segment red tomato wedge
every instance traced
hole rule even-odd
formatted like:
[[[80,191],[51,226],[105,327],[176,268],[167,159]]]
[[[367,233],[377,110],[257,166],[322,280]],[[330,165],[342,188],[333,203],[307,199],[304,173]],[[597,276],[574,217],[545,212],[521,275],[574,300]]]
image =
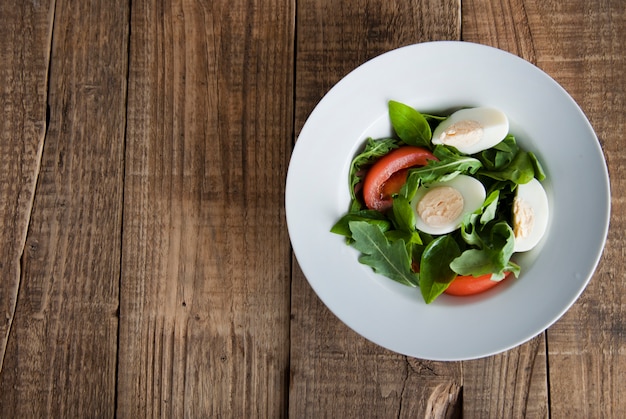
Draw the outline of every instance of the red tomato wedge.
[[[491,281],[491,274],[488,274],[477,277],[471,276],[457,276],[450,284],[444,292],[447,294],[457,296],[468,296],[478,294],[494,287],[507,278],[511,272],[505,272],[505,278],[501,281]]]
[[[405,182],[408,173],[407,169],[412,167],[423,166],[427,164],[428,160],[438,160],[428,149],[414,146],[403,146],[393,150],[374,163],[367,173],[363,183],[363,195],[366,206],[370,209],[381,211],[385,211],[392,207],[392,195],[398,192]]]

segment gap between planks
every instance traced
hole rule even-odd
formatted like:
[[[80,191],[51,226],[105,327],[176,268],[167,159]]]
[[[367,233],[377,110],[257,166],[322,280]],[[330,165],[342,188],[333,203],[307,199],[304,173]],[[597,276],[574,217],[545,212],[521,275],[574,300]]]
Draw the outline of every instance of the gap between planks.
[[[27,237],[31,222],[32,214],[42,162],[44,146],[48,131],[50,115],[49,101],[53,35],[56,9],[56,0],[52,0],[48,18],[47,53],[45,84],[46,97],[45,102],[45,114],[44,127],[38,145],[36,155],[34,171],[30,188],[32,192],[26,204],[26,220],[18,245],[21,250],[19,260],[19,278],[12,301],[11,314],[8,324],[6,335],[3,345],[0,349],[0,371],[2,371],[6,354],[6,349],[11,338],[11,334],[17,303],[22,285],[22,281],[24,269],[24,257]]]

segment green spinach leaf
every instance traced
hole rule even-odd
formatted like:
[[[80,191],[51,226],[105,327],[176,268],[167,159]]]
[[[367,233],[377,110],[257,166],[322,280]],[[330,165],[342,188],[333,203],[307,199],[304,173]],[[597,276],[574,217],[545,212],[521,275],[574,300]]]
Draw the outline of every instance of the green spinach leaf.
[[[420,263],[420,280],[419,284],[422,295],[426,303],[429,304],[437,298],[448,287],[450,283],[457,275],[450,267],[450,263],[458,257],[461,253],[459,246],[452,236],[445,235],[437,238],[430,242],[423,252]]]
[[[389,101],[388,106],[391,123],[394,130],[400,139],[409,145],[431,148],[431,142],[432,134],[430,126],[424,116],[412,107],[395,101]]]

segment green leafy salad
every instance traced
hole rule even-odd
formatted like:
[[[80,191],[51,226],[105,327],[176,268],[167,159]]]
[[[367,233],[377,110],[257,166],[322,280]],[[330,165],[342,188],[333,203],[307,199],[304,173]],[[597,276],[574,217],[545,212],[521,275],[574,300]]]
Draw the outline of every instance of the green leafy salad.
[[[410,106],[394,101],[389,101],[389,116],[395,135],[388,138],[367,139],[361,152],[352,159],[348,178],[351,202],[348,212],[337,221],[330,231],[344,236],[348,244],[360,252],[359,262],[369,266],[376,272],[409,287],[419,287],[425,302],[430,303],[443,293],[460,296],[476,294],[492,287],[511,274],[519,276],[521,268],[511,259],[515,253],[528,251],[538,244],[548,227],[548,199],[542,184],[546,174],[534,153],[521,148],[510,131],[508,117],[498,109],[486,107],[464,108],[445,116],[421,113]]]

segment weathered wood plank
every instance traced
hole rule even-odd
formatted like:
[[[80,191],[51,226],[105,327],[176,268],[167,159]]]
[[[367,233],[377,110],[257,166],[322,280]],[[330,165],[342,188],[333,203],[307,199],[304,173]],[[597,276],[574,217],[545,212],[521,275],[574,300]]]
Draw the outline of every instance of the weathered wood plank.
[[[544,336],[540,336],[518,347],[500,354],[477,360],[463,362],[463,418],[479,417],[528,418],[548,418],[549,411],[547,387],[547,375],[545,341]]]
[[[6,2],[0,3],[0,71],[3,83],[0,92],[0,107],[3,116],[0,120],[0,216],[0,279],[0,372],[15,310],[22,268],[20,262],[24,247],[40,163],[46,125],[46,103],[48,70],[53,19],[53,2],[49,1],[37,6],[23,2],[17,5]]]
[[[29,16],[13,22],[24,26],[15,28],[19,47],[24,53],[25,76],[35,78],[24,85],[24,98],[15,105],[30,108],[28,101],[32,99],[35,106],[30,113],[14,112],[36,127],[31,134],[41,135],[41,114],[45,99],[44,77],[32,72],[45,69],[46,49],[49,44],[50,6],[54,7],[54,24],[48,96],[49,122],[22,264],[21,280],[15,316],[9,337],[0,384],[0,408],[4,417],[110,417],[114,414],[117,355],[118,302],[120,262],[121,222],[128,32],[128,5],[126,1],[85,3],[58,1],[51,3],[21,2],[17,9],[25,11],[34,6],[33,17],[41,16],[31,22]],[[33,58],[26,49],[32,42],[42,43],[33,48]],[[29,145],[25,152],[37,156],[36,147]],[[43,25],[42,35],[32,25]],[[27,145],[34,141],[27,137]]]
[[[618,134],[624,130],[626,121],[623,112],[626,97],[625,50],[624,44],[626,15],[621,2],[613,1],[592,3],[581,1],[564,2],[519,1],[511,2],[487,1],[463,1],[463,39],[499,46],[523,57],[536,64],[562,84],[582,107],[597,132],[605,152],[610,172],[613,197],[611,227],[606,249],[596,274],[581,298],[564,317],[548,330],[546,339],[549,372],[550,414],[555,417],[622,417],[626,415],[626,404],[623,385],[626,381],[625,338],[623,323],[626,301],[622,292],[626,279],[622,273],[624,246],[622,234],[624,223],[623,187],[621,183],[625,154]],[[486,404],[496,411],[496,403]],[[476,406],[476,415],[482,406]]]
[[[443,418],[458,414],[461,377],[460,363],[440,363],[412,359],[390,352],[358,336],[332,315],[316,296],[294,261],[292,300],[290,417],[422,417],[429,413]],[[299,1],[297,21],[296,106],[296,134],[301,129],[308,115],[320,99],[340,78],[365,61],[390,49],[422,41],[460,38],[459,1],[394,2],[370,1],[335,2],[328,1]]]
[[[121,296],[118,410],[119,417],[280,417],[285,415],[289,357],[290,253],[284,217],[284,181],[291,144],[293,113],[293,53],[295,8],[292,1],[178,1],[134,0],[132,8]]]
[[[545,334],[541,334],[525,344],[498,355],[481,359],[465,362],[463,366],[463,417],[523,417],[544,418],[549,416],[549,404]],[[462,5],[462,40],[489,45],[508,51],[536,64],[536,41],[534,35],[534,28],[529,22],[529,14],[526,3],[522,0],[517,0],[504,2],[499,0],[463,0]]]
[[[615,418],[626,417],[626,293],[626,280],[624,258],[626,245],[623,233],[626,229],[626,197],[625,190],[626,152],[624,148],[623,133],[626,129],[626,35],[626,13],[623,1],[581,2],[548,2],[534,1],[527,4],[537,55],[537,63],[565,87],[579,104],[590,120],[602,144],[611,179],[612,203],[611,227],[604,253],[596,273],[579,301],[547,333],[550,378],[551,412],[553,417],[592,417]]]

